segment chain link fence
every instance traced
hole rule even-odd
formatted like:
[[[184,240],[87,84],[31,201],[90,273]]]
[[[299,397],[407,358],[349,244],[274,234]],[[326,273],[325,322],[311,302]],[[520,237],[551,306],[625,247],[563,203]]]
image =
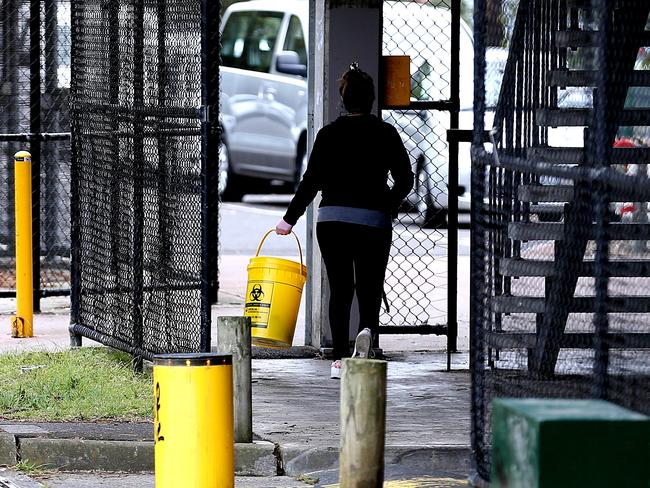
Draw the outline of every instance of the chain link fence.
[[[75,335],[88,337],[130,352],[138,358],[151,358],[155,353],[210,351],[210,304],[216,293],[216,186],[212,186],[218,163],[218,91],[219,21],[218,2],[190,2],[179,0],[78,0],[72,4],[73,45],[72,122],[73,145],[72,174],[73,268],[72,329]]]
[[[68,101],[70,82],[70,0],[6,0],[0,10],[0,152],[0,199],[5,203],[0,214],[0,296],[15,296],[15,256],[14,177],[13,156],[19,150],[28,150],[32,153],[33,167],[33,210],[35,307],[38,311],[40,297],[70,293],[70,216],[69,203],[70,181],[70,155]]]
[[[490,479],[491,400],[496,397],[600,398],[648,414],[650,409],[650,262],[648,211],[650,184],[646,167],[650,156],[650,74],[648,59],[650,5],[645,0],[480,0],[475,3],[476,115],[490,132],[485,134],[480,123],[474,128],[472,202],[472,286],[471,313],[473,396],[472,440],[479,477]]]
[[[383,55],[405,55],[410,57],[411,101],[407,107],[383,111],[383,119],[397,127],[410,155],[416,182],[396,222],[392,251],[386,277],[387,305],[380,318],[380,333],[401,333],[448,334],[450,351],[456,350],[456,279],[458,236],[458,209],[469,211],[470,165],[468,148],[459,159],[458,142],[448,143],[447,129],[459,127],[460,118],[471,128],[473,90],[471,65],[467,64],[460,72],[460,60],[472,59],[472,30],[461,17],[461,0],[432,0],[415,2],[404,1],[385,1],[383,5]]]

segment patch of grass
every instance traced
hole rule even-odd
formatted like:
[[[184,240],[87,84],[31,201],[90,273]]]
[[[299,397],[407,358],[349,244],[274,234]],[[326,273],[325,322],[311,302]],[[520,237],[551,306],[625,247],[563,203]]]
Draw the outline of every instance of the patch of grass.
[[[134,373],[131,364],[131,357],[127,354],[105,348],[81,348],[62,352],[29,352],[18,354],[0,354],[0,418],[15,420],[51,421],[80,420],[142,420],[151,418],[152,402],[152,375]]]
[[[14,466],[14,469],[28,476],[37,476],[43,473],[45,469],[45,465],[38,465],[28,460],[22,460]]]

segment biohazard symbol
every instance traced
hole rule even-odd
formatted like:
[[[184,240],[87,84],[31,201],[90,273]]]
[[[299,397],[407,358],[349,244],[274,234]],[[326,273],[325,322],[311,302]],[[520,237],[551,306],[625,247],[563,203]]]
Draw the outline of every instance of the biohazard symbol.
[[[254,301],[258,302],[262,301],[264,297],[264,293],[260,284],[255,284],[252,289],[250,293],[250,297],[252,301]]]

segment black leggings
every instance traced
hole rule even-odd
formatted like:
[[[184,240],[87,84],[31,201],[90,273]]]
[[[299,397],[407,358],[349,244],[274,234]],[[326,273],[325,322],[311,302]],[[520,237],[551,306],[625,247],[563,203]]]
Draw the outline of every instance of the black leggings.
[[[360,318],[359,331],[367,327],[373,332],[373,338],[377,336],[384,280],[392,239],[392,230],[361,225],[338,222],[318,222],[317,227],[317,238],[326,269],[330,287],[329,320],[333,343],[333,356],[335,360],[350,356],[349,335],[350,312],[355,289],[357,294]]]

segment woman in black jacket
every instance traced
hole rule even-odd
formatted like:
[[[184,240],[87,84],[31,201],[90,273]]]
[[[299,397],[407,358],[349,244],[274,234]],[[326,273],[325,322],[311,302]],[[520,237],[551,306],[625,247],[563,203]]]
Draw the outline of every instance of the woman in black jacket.
[[[392,218],[413,186],[413,174],[409,158],[401,139],[395,128],[370,113],[375,99],[373,79],[355,64],[342,76],[339,89],[343,104],[348,113],[322,128],[318,133],[302,180],[282,220],[276,225],[276,233],[283,235],[288,234],[320,190],[322,194],[316,231],[319,245],[328,275],[330,290],[329,319],[333,342],[332,378],[340,378],[341,358],[350,356],[349,337],[350,310],[355,289],[358,299],[360,320],[359,331],[368,328],[373,338],[377,335],[384,280],[392,239]],[[366,340],[361,355],[367,355],[371,340]],[[388,184],[389,172],[393,180],[392,188]]]

